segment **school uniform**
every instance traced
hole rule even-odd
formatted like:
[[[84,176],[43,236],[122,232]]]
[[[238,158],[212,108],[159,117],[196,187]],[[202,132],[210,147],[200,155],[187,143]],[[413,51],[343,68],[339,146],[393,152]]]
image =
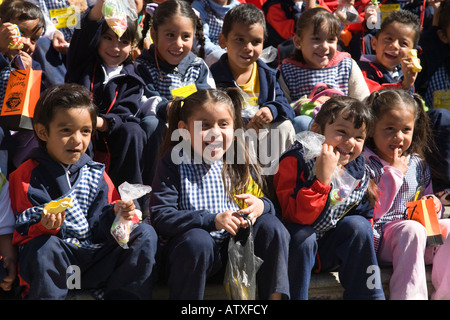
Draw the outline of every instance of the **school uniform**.
[[[117,187],[125,181],[132,183],[143,184],[142,176],[146,162],[142,155],[147,143],[147,134],[140,125],[143,116],[140,107],[143,94],[144,82],[136,73],[132,62],[126,62],[118,68],[119,72],[113,72],[103,65],[97,50],[104,18],[99,21],[90,21],[87,16],[91,10],[87,10],[81,22],[81,29],[76,29],[73,35],[67,59],[67,67],[66,82],[82,84],[91,92],[94,103],[98,106],[99,115],[107,121],[110,127],[109,131],[104,133],[99,132],[93,137],[94,151],[101,151],[110,155],[110,161],[108,173]]]
[[[30,154],[29,158],[17,170],[10,174],[10,189],[12,209],[16,216],[16,222],[13,238],[13,244],[19,247],[19,274],[20,282],[25,288],[23,296],[28,299],[64,299],[68,291],[66,280],[69,265],[79,266],[81,273],[81,287],[85,289],[105,289],[105,299],[122,298],[147,299],[151,297],[151,276],[155,260],[157,237],[152,227],[141,223],[132,233],[128,245],[130,249],[126,250],[119,246],[110,233],[110,229],[114,218],[113,203],[120,199],[114,186],[104,170],[104,165],[93,161],[85,153],[76,163],[66,167],[52,159],[42,148],[36,148]],[[65,221],[61,227],[51,230],[45,228],[40,222],[44,206],[51,201],[66,197],[72,198],[73,207],[65,209]]]
[[[371,222],[373,209],[366,196],[369,180],[368,170],[362,155],[345,166],[345,170],[355,179],[360,179],[359,183],[344,202],[338,206],[332,206],[330,198],[331,186],[322,184],[315,176],[315,159],[304,161],[304,148],[299,142],[295,142],[291,147],[280,159],[279,168],[274,177],[274,185],[279,207],[288,230],[291,236],[289,259],[289,272],[291,295],[291,299],[307,299],[312,270],[325,271],[338,270],[341,283],[345,290],[343,298],[348,299],[384,299],[384,294],[382,288],[370,288],[366,285],[368,266],[378,266],[374,248]]]
[[[168,105],[173,99],[171,89],[176,88],[180,88],[189,84],[195,83],[196,89],[204,89],[215,88],[215,84],[208,67],[203,59],[190,52],[177,66],[171,65],[162,59],[155,50],[155,46],[153,43],[150,48],[143,51],[141,55],[137,58],[135,64],[136,72],[145,82],[143,103],[144,117],[141,125],[145,126],[149,141],[148,146],[148,150],[144,152],[147,156],[147,173],[144,172],[144,178],[151,183],[153,179],[155,169],[160,155],[159,150],[165,135],[166,129]]]
[[[230,199],[223,183],[221,174],[223,161],[216,161],[210,164],[202,163],[192,163],[190,157],[184,159],[181,153],[174,148],[165,155],[159,163],[150,198],[151,222],[162,240],[164,263],[168,263],[167,269],[169,274],[170,299],[203,299],[205,285],[207,278],[218,272],[226,262],[226,252],[230,235],[225,230],[217,231],[215,225],[216,214],[229,210],[239,210],[238,205]],[[253,226],[255,255],[261,258],[264,262],[257,273],[258,295],[260,299],[268,299],[271,293],[279,292],[289,298],[289,288],[287,276],[287,257],[289,242],[289,235],[274,213],[273,203],[267,198],[262,196],[264,211]]]
[[[440,219],[439,223],[444,240],[444,244],[437,246],[426,247],[427,241],[426,229],[419,223],[407,218],[406,203],[414,200],[417,191],[423,187],[422,195],[433,194],[430,170],[426,162],[415,154],[409,156],[408,171],[404,174],[384,161],[369,148],[364,148],[364,155],[367,159],[374,181],[379,187],[379,193],[374,212],[374,237],[375,247],[380,263],[387,264],[392,264],[394,270],[390,283],[390,298],[397,300],[411,299],[415,300],[422,299],[428,299],[428,294],[425,264],[433,264],[432,273],[432,281],[435,291],[431,297],[435,299],[450,299],[450,286],[447,280],[449,276],[448,263],[450,248],[450,242],[448,238],[450,230],[450,221],[446,219]],[[442,217],[443,210],[438,213],[438,218]]]
[[[212,65],[210,69],[217,86],[224,89],[229,88],[241,88],[249,97],[254,99],[259,108],[268,107],[273,117],[272,122],[266,126],[271,131],[278,130],[279,136],[278,140],[273,141],[269,133],[267,136],[267,149],[269,150],[273,144],[275,149],[278,153],[277,159],[294,141],[295,132],[291,122],[295,116],[294,110],[289,104],[278,82],[279,71],[271,68],[260,59],[257,60],[248,86],[237,84],[231,71],[228,65],[228,53],[223,54],[218,62]],[[269,162],[265,159],[260,159],[265,164]],[[250,119],[243,119],[246,121]]]

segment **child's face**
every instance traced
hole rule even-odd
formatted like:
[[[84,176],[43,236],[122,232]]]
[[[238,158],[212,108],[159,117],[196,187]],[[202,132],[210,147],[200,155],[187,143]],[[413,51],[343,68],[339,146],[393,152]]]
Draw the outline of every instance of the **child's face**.
[[[127,58],[129,56],[132,49],[132,43],[128,40],[124,38],[119,39],[112,29],[108,28],[106,32],[101,35],[98,46],[98,53],[104,63],[109,67],[116,67],[122,64]]]
[[[177,15],[171,19],[167,19],[167,22],[159,26],[157,32],[151,27],[151,36],[161,57],[167,62],[172,65],[177,65],[188,55],[192,48],[194,37],[194,27],[191,19],[181,15]]]
[[[31,56],[34,53],[37,41],[40,37],[42,33],[42,28],[38,29],[39,30],[34,30],[39,23],[39,19],[31,20],[27,20],[21,21],[13,19],[9,22],[12,24],[16,24],[20,30],[21,36],[21,40],[23,41],[24,47],[20,50],[25,52]],[[19,50],[9,50],[8,55],[9,59],[19,53]]]
[[[329,34],[329,33],[325,25],[321,26],[316,34],[314,34],[314,26],[312,25],[302,31],[301,36],[294,35],[294,44],[296,49],[300,50],[305,61],[309,65],[314,68],[320,69],[326,67],[330,61],[335,56],[337,49],[337,44],[338,40],[336,36]]]
[[[411,144],[413,135],[415,120],[413,111],[405,106],[397,106],[397,107],[386,112],[384,112],[382,117],[376,122],[374,130],[373,138],[378,156],[389,163],[394,159],[394,150],[398,148],[398,155],[400,155],[407,151]]]
[[[49,125],[49,130],[47,131],[44,125],[39,123],[35,124],[35,129],[36,133],[40,139],[46,142],[47,151],[52,158],[61,163],[67,165],[76,163],[85,152],[91,140],[91,136],[93,128],[91,116],[87,108],[81,107],[66,109],[58,108],[53,119]]]
[[[407,54],[410,49],[413,49],[415,32],[412,28],[404,24],[397,22],[393,22],[387,26],[377,37],[371,37],[371,44],[376,53],[376,62],[381,64],[387,69],[392,71],[397,66],[401,64],[401,60],[407,57]]]
[[[259,23],[248,25],[238,22],[233,24],[232,28],[226,37],[222,34],[220,34],[219,39],[220,43],[223,48],[227,48],[229,66],[233,72],[241,73],[247,71],[253,67],[253,63],[258,59],[263,49],[264,37],[264,27]]]
[[[178,127],[189,131],[191,144],[195,153],[204,157],[202,158],[211,161],[216,161],[222,158],[233,142],[234,128],[234,120],[230,111],[230,106],[224,103],[214,103],[198,108],[198,111],[191,115],[186,123],[182,121],[179,122]]]
[[[366,127],[364,123],[360,128],[355,128],[353,122],[349,120],[345,120],[340,114],[332,124],[327,124],[323,133],[322,133],[325,137],[324,143],[332,146],[340,154],[339,163],[344,166],[358,157],[362,152],[366,135]]]

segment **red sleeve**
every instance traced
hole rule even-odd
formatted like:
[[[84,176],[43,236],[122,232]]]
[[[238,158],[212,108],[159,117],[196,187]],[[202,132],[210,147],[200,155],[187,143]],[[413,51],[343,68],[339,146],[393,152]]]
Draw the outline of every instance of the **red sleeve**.
[[[32,170],[39,164],[33,160],[28,160],[15,171],[10,174],[9,181],[11,204],[14,214],[20,213],[34,206],[28,201],[28,192],[30,179]],[[34,238],[43,234],[57,234],[60,228],[53,230],[46,229],[40,222],[30,225],[27,235],[23,236],[16,231],[13,234],[13,244],[19,246],[24,244],[33,238]]]
[[[106,172],[103,173],[104,179],[105,181],[108,186],[108,203],[112,204],[116,202],[121,199],[119,194],[112,181]]]
[[[331,187],[323,184],[316,179],[310,187],[301,187],[299,190],[299,183],[304,182],[303,176],[303,172],[297,172],[297,157],[289,156],[280,161],[279,169],[274,178],[274,185],[277,197],[281,207],[283,218],[290,222],[305,225],[310,225],[316,220],[323,210],[326,204]]]
[[[276,4],[269,7],[266,16],[266,21],[277,31],[279,35],[285,39],[288,39],[294,36],[295,32],[295,19],[287,19],[285,13],[281,7],[281,4]]]

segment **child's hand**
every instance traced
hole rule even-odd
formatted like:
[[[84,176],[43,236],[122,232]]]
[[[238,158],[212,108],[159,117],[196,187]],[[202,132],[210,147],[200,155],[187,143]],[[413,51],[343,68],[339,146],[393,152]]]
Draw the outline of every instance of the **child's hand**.
[[[235,211],[229,210],[224,212],[223,212],[216,215],[215,221],[215,225],[217,230],[221,230],[224,229],[232,235],[235,236],[238,230],[241,226],[242,220],[240,219],[243,219],[237,215]]]
[[[49,230],[53,230],[58,228],[61,227],[65,219],[65,211],[56,214],[48,213],[44,214],[43,212],[41,219],[41,223],[45,228]]]
[[[3,54],[7,53],[10,49],[9,50],[9,45],[12,41],[15,34],[13,24],[6,22],[2,24],[1,25],[1,20],[0,22],[0,52]]]
[[[134,217],[136,208],[134,203],[132,200],[128,201],[119,200],[114,206],[114,211],[115,215],[119,214],[120,211],[121,213],[121,217],[125,219],[126,220],[130,220]]]
[[[261,107],[250,120],[248,124],[247,125],[247,129],[253,128],[253,129],[257,130],[262,128],[267,124],[272,122],[273,121],[273,117],[272,113],[268,107]]]
[[[253,225],[254,224],[257,218],[263,213],[264,207],[264,202],[256,196],[246,193],[247,194],[242,194],[234,196],[238,199],[244,200],[244,202],[249,206],[246,208],[242,209],[237,212],[237,214],[242,215],[248,215],[248,217],[251,221]],[[244,229],[248,227],[248,222],[246,219],[242,219],[241,225]]]
[[[33,61],[31,56],[27,53],[23,51],[20,51],[20,57],[22,61],[23,67],[27,70],[32,68],[32,61]]]
[[[64,36],[61,31],[56,30],[54,33],[52,43],[53,46],[56,51],[62,54],[67,54],[69,43],[65,40]]]
[[[418,74],[417,72],[413,72],[412,70],[414,67],[414,65],[410,58],[406,57],[405,59],[402,59],[401,64],[403,75],[402,88],[409,91],[414,84]]]
[[[396,168],[402,172],[404,175],[408,170],[408,162],[409,162],[406,156],[399,156],[399,152],[398,148],[395,148],[394,150],[394,154],[393,159],[390,164],[392,167]]]
[[[334,150],[333,146],[324,143],[322,146],[322,151],[321,155],[316,158],[316,176],[318,180],[322,183],[326,185],[331,185],[331,179],[332,175],[336,168],[340,157],[340,153]]]
[[[435,195],[431,194],[430,195],[426,195],[421,198],[421,200],[427,200],[429,198],[433,198],[434,204],[434,206],[436,214],[440,214],[441,210],[442,210],[442,206],[441,202]]]

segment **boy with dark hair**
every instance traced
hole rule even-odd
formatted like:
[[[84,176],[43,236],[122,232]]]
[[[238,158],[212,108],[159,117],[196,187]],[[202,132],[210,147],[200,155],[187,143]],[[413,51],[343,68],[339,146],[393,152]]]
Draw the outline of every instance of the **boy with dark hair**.
[[[279,129],[279,141],[270,141],[270,143],[278,143],[277,147],[280,154],[293,143],[295,132],[291,122],[295,115],[278,83],[278,71],[267,66],[259,57],[263,49],[264,40],[266,33],[266,26],[263,12],[251,4],[241,4],[231,10],[226,14],[222,28],[222,32],[219,36],[219,43],[223,48],[227,48],[227,53],[223,54],[218,62],[212,65],[210,69],[218,88],[239,87],[249,98],[250,104],[256,105],[258,109],[254,115],[249,118],[246,128],[258,131],[266,128],[270,130]]]
[[[376,55],[362,55],[358,64],[361,69],[371,92],[389,87],[394,88],[402,88],[406,90],[414,90],[414,83],[418,73],[413,71],[414,64],[408,56],[409,51],[416,48],[419,40],[420,32],[420,20],[416,15],[406,10],[399,10],[391,13],[383,22],[380,29],[375,36],[371,38],[371,45]]]
[[[124,220],[133,220],[136,214],[133,201],[122,201],[111,180],[105,172],[104,165],[93,161],[85,152],[91,140],[91,136],[96,125],[97,113],[88,91],[82,86],[75,84],[64,84],[51,87],[41,97],[36,106],[34,116],[34,128],[40,147],[32,150],[24,163],[10,175],[10,192],[12,209],[17,218],[13,238],[13,244],[19,247],[19,274],[20,282],[25,288],[22,294],[25,299],[65,299],[69,288],[69,279],[75,266],[79,268],[80,287],[84,289],[104,289],[104,299],[151,299],[151,276],[155,260],[157,236],[153,228],[146,224],[140,224],[131,232],[128,243],[129,250],[124,250],[111,235],[110,230],[116,215],[120,215]],[[51,201],[66,202],[66,207],[54,212],[46,207]]]

